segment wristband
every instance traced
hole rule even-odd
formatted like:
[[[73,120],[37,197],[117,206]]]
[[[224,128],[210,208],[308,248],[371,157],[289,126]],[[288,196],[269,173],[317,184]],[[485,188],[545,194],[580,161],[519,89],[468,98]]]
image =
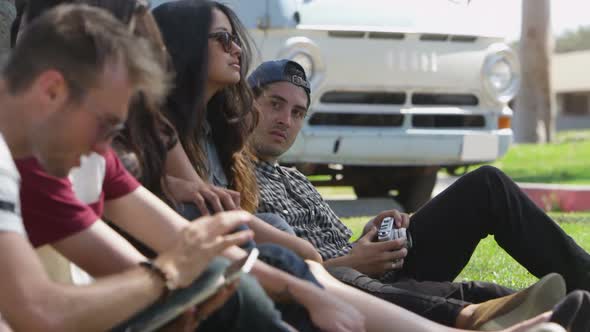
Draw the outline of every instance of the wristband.
[[[156,265],[155,266],[154,261],[150,260],[146,260],[139,263],[140,266],[146,269],[154,274],[161,279],[164,284],[164,293],[160,296],[163,298],[167,297],[170,292],[176,289],[172,281],[170,276],[166,272]]]

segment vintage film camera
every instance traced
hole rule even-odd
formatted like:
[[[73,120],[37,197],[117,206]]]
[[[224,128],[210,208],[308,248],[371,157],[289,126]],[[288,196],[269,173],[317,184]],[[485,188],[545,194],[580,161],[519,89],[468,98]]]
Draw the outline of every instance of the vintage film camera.
[[[405,228],[396,228],[395,222],[394,218],[390,217],[385,217],[382,221],[379,229],[377,235],[377,241],[381,242],[385,241],[394,240],[400,238],[406,238],[406,247],[409,251],[413,245],[413,241],[410,232]],[[379,280],[384,283],[395,282],[398,270],[392,270],[385,273]]]
[[[381,242],[385,241],[394,240],[400,238],[406,238],[406,248],[410,250],[413,244],[411,236],[409,232],[406,228],[396,228],[394,218],[390,217],[385,217],[382,222],[379,229],[377,235],[377,241]]]

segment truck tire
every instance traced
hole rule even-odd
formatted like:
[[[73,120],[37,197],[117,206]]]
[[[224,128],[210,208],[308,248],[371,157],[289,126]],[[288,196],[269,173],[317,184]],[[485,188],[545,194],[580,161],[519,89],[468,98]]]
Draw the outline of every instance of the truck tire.
[[[431,198],[432,191],[436,183],[437,175],[437,168],[430,172],[425,173],[419,172],[414,172],[420,174],[404,174],[403,178],[392,179],[382,174],[373,175],[365,178],[363,182],[354,184],[353,188],[355,193],[358,198],[389,197],[389,190],[396,189],[398,192],[396,199],[404,208],[406,212],[413,212],[417,210]]]
[[[420,207],[430,200],[437,178],[437,172],[431,172],[433,173],[417,176],[413,176],[398,187],[398,192],[397,199],[405,209],[405,211],[409,213],[417,211]]]
[[[383,183],[379,184],[372,181],[369,183],[358,184],[353,187],[357,198],[368,198],[381,197],[385,197],[389,196],[390,185],[384,185]]]

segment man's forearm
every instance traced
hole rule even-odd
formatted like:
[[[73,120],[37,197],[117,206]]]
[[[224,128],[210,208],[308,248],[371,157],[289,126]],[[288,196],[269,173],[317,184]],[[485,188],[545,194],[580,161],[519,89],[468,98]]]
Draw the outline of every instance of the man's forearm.
[[[63,302],[60,306],[69,308],[64,310],[57,310],[53,314],[58,317],[61,313],[63,322],[55,331],[104,331],[125,320],[157,300],[164,291],[165,286],[161,278],[146,269],[139,267],[118,275],[100,279],[95,283],[88,286],[62,286],[54,290],[55,297],[63,297]]]
[[[349,255],[344,255],[342,256],[326,260],[322,264],[327,267],[330,266],[345,266],[354,268],[355,267],[355,263],[351,256]]]
[[[179,232],[188,224],[187,220],[180,216],[170,207],[153,194],[143,187],[138,187],[135,191],[120,198],[105,202],[105,211],[104,215],[110,220],[128,233],[154,250],[160,253],[172,247],[177,241]]]
[[[89,286],[78,286],[57,284],[50,280],[35,253],[26,240],[20,235],[7,232],[0,232],[0,264],[3,268],[3,272],[0,276],[0,311],[11,327],[17,331],[103,331],[124,320],[156,300],[164,290],[163,281],[145,269],[138,267],[119,275],[102,279]]]

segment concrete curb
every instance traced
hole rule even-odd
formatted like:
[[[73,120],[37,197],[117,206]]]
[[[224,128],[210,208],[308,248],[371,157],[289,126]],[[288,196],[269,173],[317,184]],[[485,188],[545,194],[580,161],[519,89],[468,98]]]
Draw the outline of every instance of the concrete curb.
[[[590,186],[584,185],[569,185],[551,184],[529,183],[518,183],[519,187],[542,209],[546,211],[557,210],[566,212],[585,211],[590,211]]]
[[[524,183],[520,182],[516,184],[544,211],[562,211],[567,212],[586,211],[590,211],[590,185],[572,185],[544,183]],[[441,192],[454,182],[458,177],[449,176],[447,177],[441,177],[434,188],[433,195],[434,196]]]

